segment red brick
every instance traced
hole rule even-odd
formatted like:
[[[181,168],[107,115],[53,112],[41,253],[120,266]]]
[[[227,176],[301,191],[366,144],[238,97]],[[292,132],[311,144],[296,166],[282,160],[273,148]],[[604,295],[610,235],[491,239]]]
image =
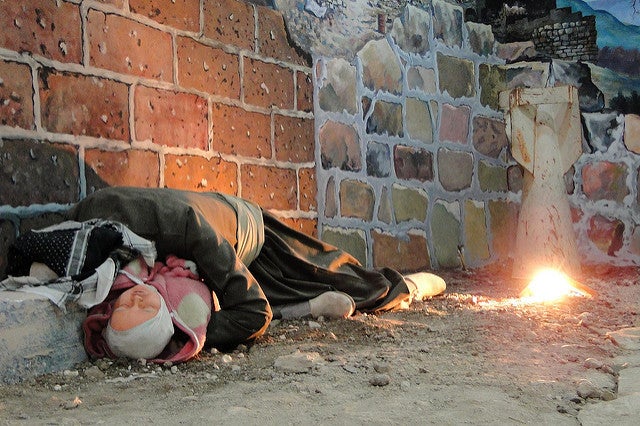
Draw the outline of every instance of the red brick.
[[[190,148],[208,149],[207,101],[199,96],[191,94],[174,92],[138,86],[135,90],[134,109],[136,140],[145,140],[150,139],[154,144]]]
[[[268,209],[287,210],[295,210],[297,207],[297,187],[295,170],[287,169],[282,169],[274,167],[247,164],[241,166],[241,174],[242,196],[247,199],[252,200],[264,208]]]
[[[220,104],[214,104],[212,113],[213,129],[213,149],[228,154],[247,156],[259,158],[271,158],[271,116],[259,113],[249,112],[237,107]]]
[[[239,56],[227,53],[220,49],[203,45],[190,38],[180,36],[177,43],[178,80],[181,87],[191,87],[201,91],[229,98],[236,99],[240,98]]]
[[[426,238],[421,235],[409,234],[402,236],[391,235],[374,230],[371,234],[373,242],[372,252],[373,254],[373,267],[377,268],[384,267],[389,267],[402,272],[414,272],[431,268]]]
[[[275,147],[276,159],[280,161],[299,162],[306,162],[313,161],[314,157],[314,121],[311,119],[298,118],[275,115],[274,122]]]
[[[165,185],[170,188],[197,191],[215,191],[233,195],[237,194],[238,187],[237,180],[237,165],[216,157],[209,159],[195,156],[165,155],[165,168],[164,177]]]
[[[205,0],[203,9],[204,21],[204,35],[209,38],[219,41],[225,44],[235,46],[239,48],[255,51],[255,20],[252,6],[246,2],[233,0]]]
[[[89,10],[87,29],[89,40],[90,65],[124,74],[128,74],[163,81],[173,82],[172,55],[172,42],[170,34],[144,25],[127,18],[121,16]]]
[[[104,151],[97,149],[88,149],[85,154],[86,180],[88,188],[95,190],[109,186],[122,186],[155,187],[159,186],[159,163],[158,154],[150,151],[135,150],[119,151]]]
[[[295,218],[280,218],[281,222],[282,221],[290,227],[294,229],[307,235],[312,236],[317,238],[318,233],[317,230],[317,219]]]
[[[0,47],[20,52],[28,52],[34,55],[39,55],[62,62],[80,63],[82,58],[81,19],[78,5],[70,3],[50,0],[45,1],[30,0],[26,1],[2,1],[2,13],[0,13]]]
[[[300,111],[309,112],[313,112],[313,85],[311,75],[307,73],[299,71],[296,74],[296,88],[297,102],[296,109]]]
[[[249,104],[267,108],[275,106],[281,109],[293,109],[294,92],[293,81],[293,72],[289,69],[276,64],[271,64],[254,59],[249,59],[245,62],[244,71],[244,101]]]
[[[179,29],[196,32],[199,31],[199,2],[192,0],[129,0],[129,6],[131,11],[145,16],[159,23],[164,24]]]
[[[287,35],[283,18],[281,13],[272,9],[265,7],[258,7],[258,51],[262,56],[269,57],[296,64],[310,66],[310,62],[309,58],[305,58],[294,46],[290,45]]]
[[[299,170],[299,186],[300,195],[299,208],[303,211],[317,211],[317,184],[315,168],[304,168]]]
[[[32,140],[14,140],[4,139],[0,145],[0,205],[21,206],[28,206],[34,204],[58,203],[63,204],[75,202],[79,193],[79,171],[77,150],[69,145],[51,143]]]
[[[30,129],[34,129],[33,102],[33,92],[31,74],[31,68],[27,65],[10,62],[0,61],[0,124],[15,127]]]
[[[128,106],[128,87],[124,84],[102,78],[57,72],[46,69],[42,69],[40,73],[40,88],[42,123],[45,129],[52,132],[101,137],[126,141],[130,141]]]

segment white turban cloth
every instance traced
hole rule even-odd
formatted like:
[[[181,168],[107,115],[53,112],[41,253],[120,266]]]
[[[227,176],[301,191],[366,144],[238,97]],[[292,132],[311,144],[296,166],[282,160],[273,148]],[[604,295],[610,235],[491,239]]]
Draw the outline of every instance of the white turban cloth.
[[[157,314],[152,318],[136,326],[126,330],[117,330],[113,329],[109,322],[104,332],[104,337],[109,347],[114,354],[119,357],[126,357],[134,359],[152,359],[158,356],[163,350],[169,342],[174,332],[174,328],[172,318],[170,313],[163,298],[160,295],[160,307]]]

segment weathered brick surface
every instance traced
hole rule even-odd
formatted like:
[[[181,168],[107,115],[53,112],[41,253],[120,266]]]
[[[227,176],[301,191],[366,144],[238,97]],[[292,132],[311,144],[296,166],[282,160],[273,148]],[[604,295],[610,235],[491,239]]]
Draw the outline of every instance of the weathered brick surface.
[[[57,72],[43,68],[40,72],[40,89],[42,124],[45,129],[51,132],[98,137],[128,141],[130,140],[129,123],[128,89],[125,84],[101,78]]]
[[[292,228],[297,230],[307,235],[310,235],[316,237],[318,236],[317,223],[317,219],[297,218],[293,218],[285,217],[279,219],[283,222]]]
[[[238,189],[238,169],[237,165],[216,157],[209,159],[197,156],[179,155],[165,155],[164,183],[168,188],[182,189],[196,191],[217,191],[233,195],[237,195]]]
[[[199,17],[200,13],[199,2],[191,0],[129,0],[129,7],[131,12],[143,15],[159,23],[183,30],[197,32],[199,29]]]
[[[303,168],[299,170],[299,185],[300,197],[299,208],[303,211],[317,211],[318,208],[317,203],[317,183],[315,169],[313,168]]]
[[[424,235],[410,233],[406,235],[397,236],[375,230],[371,234],[373,242],[373,246],[372,250],[374,267],[390,267],[402,272],[410,272],[423,271],[431,268],[431,262],[426,239]]]
[[[400,145],[394,146],[394,163],[396,175],[399,179],[407,180],[414,179],[424,182],[433,180],[434,176],[433,154],[426,150]]]
[[[244,101],[249,104],[267,108],[274,106],[281,109],[292,109],[295,107],[294,100],[295,89],[293,79],[293,74],[292,70],[277,64],[268,63],[255,59],[245,59],[244,68]]]
[[[250,112],[238,107],[219,104],[214,104],[212,110],[213,134],[213,149],[223,153],[261,158],[271,158],[271,117],[262,113]]]
[[[125,17],[112,14],[107,14],[91,9],[88,14],[87,31],[89,39],[89,47],[90,65],[122,73],[163,81],[173,82],[172,51],[172,43],[170,34],[136,22]]]
[[[350,179],[344,180],[340,183],[339,196],[341,208],[341,215],[344,217],[350,217],[359,218],[367,221],[371,221],[373,217],[375,199],[375,195],[371,186],[367,183],[355,180]]]
[[[297,71],[296,74],[296,96],[297,102],[296,109],[300,111],[309,112],[313,112],[313,85],[312,78],[310,74],[305,72]]]
[[[246,2],[234,0],[205,0],[203,8],[204,22],[204,35],[217,41],[251,51],[255,50],[254,32],[255,22],[253,7]]]
[[[30,129],[34,128],[33,103],[33,96],[32,81],[29,66],[13,62],[0,61],[0,124],[15,127]]]
[[[261,55],[278,59],[290,63],[309,66],[310,62],[308,58],[289,44],[282,14],[266,7],[258,7],[258,51]]]
[[[221,49],[207,46],[187,37],[177,37],[178,82],[182,87],[193,88],[205,92],[233,99],[239,99],[240,93],[239,55],[227,53]]]
[[[626,185],[628,172],[625,164],[605,161],[586,164],[582,169],[583,191],[591,200],[613,200],[621,203],[629,193],[629,189]]]
[[[314,158],[314,121],[310,119],[283,116],[281,115],[274,115],[274,140],[276,159],[280,161],[295,162],[311,162]]]
[[[80,63],[82,54],[80,14],[78,5],[66,2],[28,0],[26,1],[8,1],[2,3],[2,12],[0,16],[0,47],[20,52],[26,52],[62,62]]]
[[[506,134],[506,130],[504,122],[499,120],[480,116],[476,116],[473,120],[473,144],[476,150],[481,153],[490,157],[497,158],[505,147],[508,146],[509,141]]]
[[[207,149],[208,140],[207,102],[204,98],[191,94],[167,91],[140,86],[136,86],[134,97],[135,136],[137,140],[150,140],[154,143],[160,145]]]
[[[440,130],[439,136],[441,141],[447,141],[466,144],[469,132],[469,121],[471,110],[469,106],[455,106],[448,104],[444,104],[442,108]]]
[[[353,256],[362,264],[366,264],[367,254],[367,249],[366,236],[364,232],[360,230],[355,230],[340,228],[324,227],[321,238],[323,241],[340,248]]]
[[[79,191],[79,169],[76,149],[68,145],[57,144],[21,139],[17,140],[2,140],[0,144],[0,205],[19,206],[28,206],[32,204],[65,203],[75,202]]]
[[[117,151],[105,151],[97,149],[88,149],[85,153],[85,170],[87,187],[94,190],[110,186],[124,186],[155,187],[159,186],[159,161],[158,154],[150,151],[135,150]]]
[[[323,168],[327,169],[335,167],[345,170],[350,170],[354,171],[361,170],[362,166],[362,161],[359,146],[359,140],[355,127],[332,121],[328,121],[319,129],[319,140],[321,152],[321,160]]]
[[[242,196],[255,202],[264,208],[282,210],[296,210],[297,204],[296,171],[289,169],[282,169],[274,167],[247,164],[241,166]]]

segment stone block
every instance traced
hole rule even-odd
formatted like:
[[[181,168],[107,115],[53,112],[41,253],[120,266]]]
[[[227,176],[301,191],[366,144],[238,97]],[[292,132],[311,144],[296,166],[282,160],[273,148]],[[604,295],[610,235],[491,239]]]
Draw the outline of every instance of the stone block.
[[[473,172],[473,156],[470,152],[455,151],[442,148],[438,152],[437,165],[439,180],[444,189],[448,191],[459,191],[471,187]]]
[[[394,148],[394,167],[397,178],[405,180],[409,180],[414,179],[422,182],[433,181],[434,175],[433,155],[430,151],[402,145],[396,145]]]
[[[160,161],[157,153],[151,151],[134,149],[122,151],[105,151],[98,149],[86,149],[85,154],[85,176],[87,188],[92,191],[109,186],[123,186],[158,187],[160,180]]]
[[[142,24],[120,15],[108,14],[89,8],[86,27],[89,43],[89,62],[91,66],[111,70],[115,72],[168,82],[174,82],[173,66],[172,37],[170,33]]]
[[[0,125],[28,129],[34,129],[33,87],[31,73],[31,68],[27,65],[4,61],[0,60]]]
[[[137,140],[149,140],[157,145],[200,149],[204,150],[208,149],[208,106],[205,98],[189,93],[176,92],[145,87],[136,86],[134,96],[135,136]]]
[[[394,214],[397,223],[412,221],[424,222],[427,216],[428,200],[427,192],[419,188],[410,188],[399,185],[393,185],[391,192],[391,196]]]
[[[326,217],[331,218],[338,216],[338,205],[336,193],[336,182],[334,177],[330,176],[328,180],[326,188],[325,203],[325,208],[324,213]]]
[[[400,66],[399,60],[386,39],[369,41],[358,53],[357,55],[362,65],[362,81],[365,87],[375,91],[382,91],[394,94],[402,94],[402,70]]]
[[[611,146],[622,141],[624,130],[624,116],[616,113],[599,113],[582,113],[582,119],[584,130],[584,137],[591,153],[596,152],[606,153]]]
[[[483,202],[471,200],[466,200],[464,206],[465,213],[464,216],[464,258],[467,266],[473,267],[481,264],[490,258],[489,243],[488,241],[489,235],[486,222],[487,220]]]
[[[330,112],[346,112],[350,114],[356,114],[358,109],[356,89],[356,68],[345,60],[341,58],[338,58],[325,61],[326,72],[319,79],[318,98],[320,109]]]
[[[629,249],[632,254],[638,258],[640,258],[640,226],[635,226],[631,235],[631,237],[629,243]]]
[[[107,79],[59,72],[41,68],[39,75],[40,79],[40,97],[42,124],[47,131],[77,135],[99,137],[124,141],[130,141],[128,88],[126,84]]]
[[[164,164],[164,182],[166,187],[177,189],[181,189],[195,191],[217,191],[233,195],[237,195],[238,189],[238,166],[234,163],[225,160],[219,157],[213,157],[209,159],[199,156],[166,154]]]
[[[508,190],[515,193],[520,192],[523,188],[523,170],[522,166],[515,164],[517,165],[512,165],[507,168],[507,182]]]
[[[623,237],[625,226],[621,220],[608,218],[601,215],[595,215],[589,219],[587,231],[587,235],[592,243],[601,251],[610,256],[614,256],[619,249],[622,248],[623,242]]]
[[[439,200],[434,204],[431,221],[432,243],[434,250],[434,255],[436,259],[438,267],[446,269],[456,268],[461,266],[458,248],[461,242],[461,232],[460,207],[458,202],[447,202],[443,200]]]
[[[471,112],[471,108],[466,105],[456,106],[445,103],[442,107],[440,127],[439,130],[439,140],[463,144],[467,144],[469,133],[469,123]]]
[[[406,127],[408,135],[412,138],[425,143],[433,143],[433,118],[430,109],[429,103],[415,98],[407,98],[405,102],[406,114],[405,112]]]
[[[482,56],[488,56],[493,54],[495,49],[495,38],[492,29],[490,25],[481,24],[469,21],[465,23],[467,29],[468,39],[468,44],[472,51]]]
[[[373,188],[367,183],[351,179],[347,179],[340,182],[339,198],[340,200],[340,212],[343,217],[348,217],[359,218],[366,221],[372,221],[375,202],[375,196]]]
[[[182,1],[150,0],[129,0],[129,7],[131,12],[142,15],[161,24],[187,31],[198,32],[200,28],[200,8],[198,2]]]
[[[373,113],[368,117],[366,125],[366,130],[368,134],[374,134],[403,137],[404,135],[402,112],[402,104],[384,101],[375,101]]]
[[[492,255],[504,261],[509,259],[512,255],[515,244],[514,232],[517,228],[519,206],[512,202],[501,200],[489,200],[488,205],[489,219],[491,239],[491,249]]]
[[[371,234],[372,240],[373,267],[389,267],[394,269],[403,273],[421,271],[434,268],[431,262],[426,236],[424,232],[416,230],[404,234],[394,235],[377,230],[372,230]]]
[[[503,121],[481,116],[477,116],[473,118],[472,126],[473,138],[473,145],[477,151],[487,156],[495,158],[499,157],[504,148],[508,146],[508,139],[506,133],[505,123]]]
[[[294,109],[295,89],[292,70],[281,65],[265,62],[255,59],[244,59],[244,73],[243,77],[244,101],[249,104],[266,108],[276,107],[280,109]]]
[[[79,193],[79,170],[77,149],[71,145],[42,142],[31,140],[12,139],[0,141],[0,205],[9,205],[15,207],[36,204],[58,203],[63,204],[71,203],[76,201]]]
[[[393,208],[391,198],[387,187],[383,187],[381,192],[380,201],[378,209],[378,220],[390,225],[393,221]]]
[[[391,158],[390,147],[386,144],[375,142],[370,142],[367,144],[366,163],[367,175],[375,177],[387,177],[391,175]]]
[[[481,190],[485,192],[506,192],[508,188],[507,169],[500,165],[493,164],[483,160],[478,163],[478,179]]]
[[[3,5],[3,10],[0,16],[0,26],[2,30],[0,36],[0,45],[4,48],[19,52],[29,52],[34,55],[40,55],[53,60],[70,63],[80,63],[82,59],[82,50],[81,15],[78,4],[66,2],[10,2]]]
[[[353,171],[358,171],[362,169],[362,162],[359,143],[359,138],[355,128],[352,126],[332,121],[328,121],[323,124],[319,130],[318,138],[320,143],[321,159],[322,165],[324,169],[328,169],[336,167],[342,170]]]
[[[633,368],[627,368],[620,371],[618,379],[618,395],[621,396],[634,395],[632,394],[640,395],[640,367]],[[640,403],[640,397],[639,400]]]
[[[251,51],[255,51],[255,24],[254,11],[253,7],[250,3],[238,0],[212,0],[203,2],[204,36],[222,43]]]
[[[0,382],[14,383],[43,374],[73,368],[78,363],[86,360],[87,356],[83,346],[83,335],[81,329],[81,324],[86,315],[86,310],[71,305],[65,314],[48,299],[22,292],[0,291]]]
[[[499,110],[499,93],[507,89],[506,76],[506,72],[503,67],[496,65],[480,63],[478,71],[478,76],[480,92],[480,101],[482,105],[487,106],[495,110]]]
[[[429,94],[435,94],[437,90],[436,83],[435,70],[431,68],[427,68],[420,66],[411,66],[407,71],[407,82],[409,90],[417,90]]]
[[[340,248],[353,256],[363,265],[367,265],[367,249],[366,236],[363,230],[355,229],[349,229],[324,226],[322,232],[321,240],[327,243]]]
[[[473,61],[457,57],[449,56],[439,52],[437,54],[437,66],[439,78],[439,88],[440,92],[447,92],[451,97],[456,98],[468,97],[473,98],[476,94],[476,78]]]
[[[390,34],[396,44],[405,52],[420,55],[424,55],[430,50],[429,36],[431,25],[431,15],[426,11],[411,5],[407,4],[401,16],[395,19]]]
[[[447,2],[444,0],[432,0],[433,8],[433,23],[434,37],[442,42],[449,47],[462,47],[462,41],[463,11],[461,7]]]
[[[176,50],[178,79],[182,87],[193,88],[203,92],[214,94],[236,100],[240,99],[240,72],[239,55],[228,53],[221,49],[208,46],[198,42],[189,37],[177,37],[176,42],[177,46]]]
[[[601,161],[585,164],[582,169],[582,188],[585,195],[592,200],[611,200],[622,203],[624,199],[630,192],[626,184],[628,173],[626,164],[606,161]]]
[[[635,114],[627,114],[624,118],[624,143],[628,150],[640,155],[640,116]]]

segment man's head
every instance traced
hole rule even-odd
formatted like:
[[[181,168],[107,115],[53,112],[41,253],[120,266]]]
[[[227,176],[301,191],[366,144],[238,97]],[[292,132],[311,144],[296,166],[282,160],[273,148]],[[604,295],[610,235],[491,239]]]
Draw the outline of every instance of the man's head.
[[[105,341],[115,355],[137,359],[142,358],[149,359],[158,356],[170,340],[174,330],[171,315],[163,299],[154,287],[144,284],[139,284],[123,292],[114,302],[112,315],[104,332]]]

